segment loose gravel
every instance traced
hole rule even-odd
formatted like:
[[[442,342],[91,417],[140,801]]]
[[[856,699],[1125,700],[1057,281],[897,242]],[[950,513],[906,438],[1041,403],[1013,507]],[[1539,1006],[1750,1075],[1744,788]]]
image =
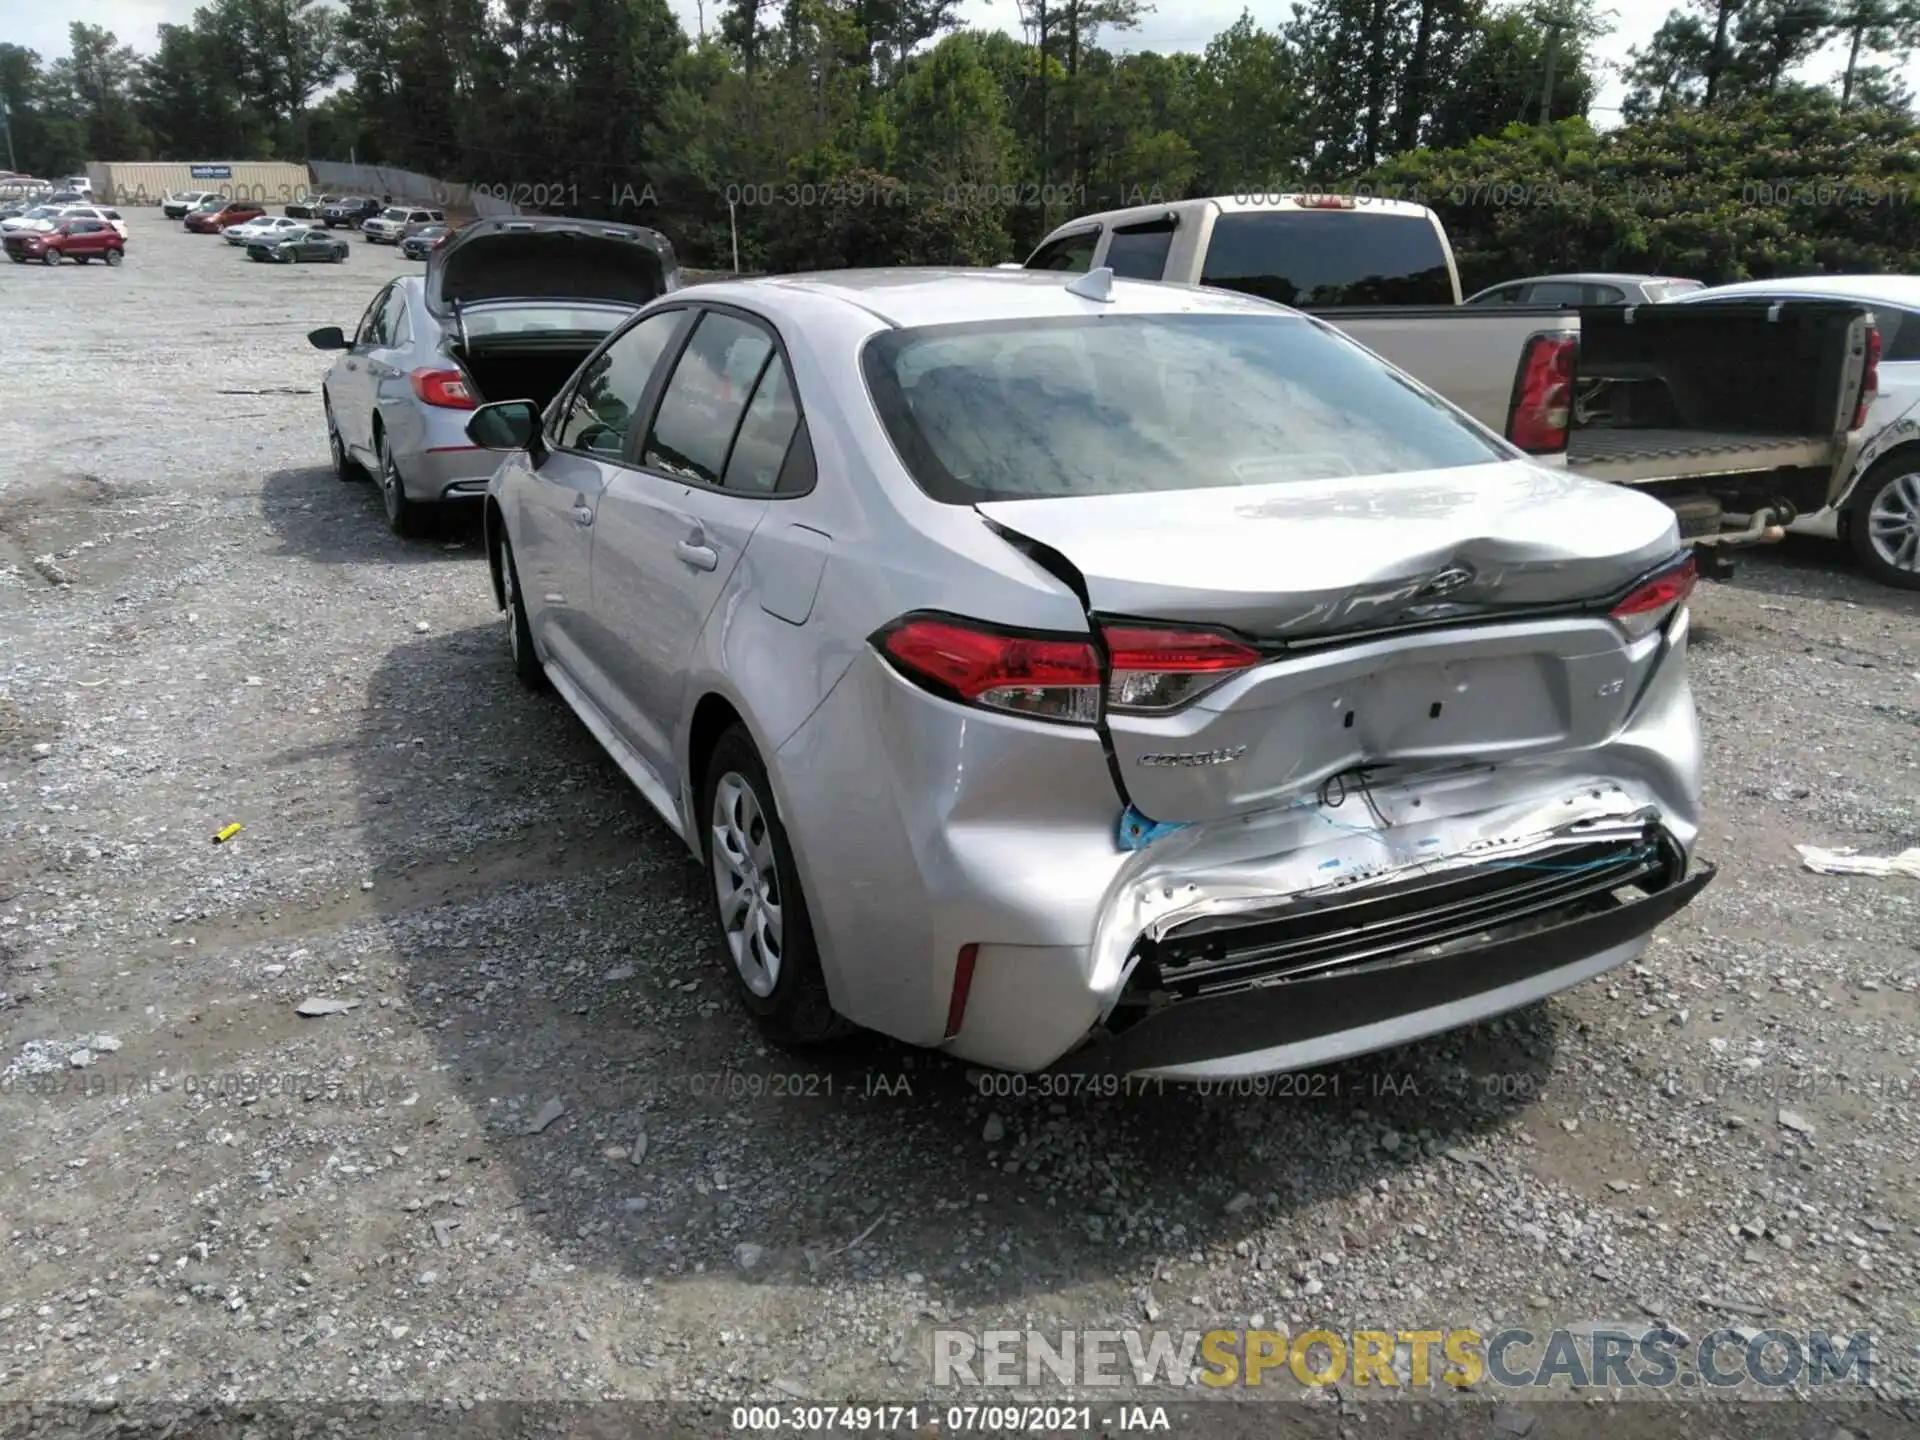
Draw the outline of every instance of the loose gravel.
[[[124,267],[0,267],[0,1098],[10,1156],[0,1182],[0,1400],[85,1401],[106,1418],[145,1401],[678,1400],[722,1425],[734,1402],[930,1398],[935,1328],[1530,1325],[1661,1319],[1694,1338],[1721,1325],[1874,1331],[1883,1393],[1854,1430],[1896,1434],[1920,1336],[1920,967],[1914,883],[1806,874],[1794,841],[1888,853],[1920,842],[1920,600],[1867,582],[1831,544],[1789,544],[1699,592],[1692,663],[1709,756],[1704,853],[1722,873],[1636,965],[1512,1018],[1242,1095],[1052,1096],[877,1040],[810,1062],[768,1049],[732,1001],[695,866],[562,705],[516,688],[472,523],[407,543],[386,532],[375,492],[328,471],[311,327],[355,324],[378,282],[410,263],[360,242],[346,266],[273,268],[139,212]],[[1305,1433],[1356,1433],[1346,1390],[1290,1409]],[[1473,1412],[1471,1434],[1520,1434],[1562,1404]]]

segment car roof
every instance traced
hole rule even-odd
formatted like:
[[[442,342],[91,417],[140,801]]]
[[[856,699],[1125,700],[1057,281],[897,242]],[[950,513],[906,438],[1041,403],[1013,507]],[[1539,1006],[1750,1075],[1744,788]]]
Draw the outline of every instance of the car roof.
[[[1531,276],[1490,286],[1484,289],[1505,288],[1512,285],[1548,283],[1585,283],[1627,285],[1638,285],[1648,283],[1662,283],[1685,282],[1687,277],[1652,274],[1619,272],[1569,272]]]
[[[1090,314],[1297,314],[1285,307],[1229,291],[1120,279],[1111,281],[1111,302],[1091,300],[1070,292],[1069,283],[1087,278],[1050,271],[913,267],[818,272],[704,283],[671,293],[676,298],[690,296],[719,303],[731,300],[779,312],[790,298],[825,299],[864,312],[884,326],[905,328],[980,320],[1086,316]]]
[[[1920,308],[1920,277],[1897,275],[1819,275],[1732,283],[1694,292],[1686,298],[1692,300],[1721,296],[1779,296],[1798,295],[1870,302],[1877,301]]]

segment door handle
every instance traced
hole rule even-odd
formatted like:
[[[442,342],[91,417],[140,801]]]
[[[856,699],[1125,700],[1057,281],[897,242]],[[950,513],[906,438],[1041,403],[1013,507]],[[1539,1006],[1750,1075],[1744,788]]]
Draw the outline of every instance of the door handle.
[[[582,527],[590,526],[593,522],[594,516],[594,510],[590,507],[583,504],[576,504],[572,509],[572,513],[578,525]]]
[[[696,544],[689,541],[680,541],[676,546],[676,553],[681,560],[692,568],[705,571],[717,570],[718,558],[717,550],[709,546]]]

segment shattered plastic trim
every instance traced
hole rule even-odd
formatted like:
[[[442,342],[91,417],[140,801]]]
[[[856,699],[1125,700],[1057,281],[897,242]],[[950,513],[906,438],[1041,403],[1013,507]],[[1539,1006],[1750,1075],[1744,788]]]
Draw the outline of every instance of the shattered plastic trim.
[[[1188,827],[1162,839],[1117,881],[1103,909],[1091,956],[1091,984],[1105,999],[1107,1012],[1117,1002],[1139,938],[1158,940],[1178,924],[1204,916],[1232,916],[1270,910],[1327,890],[1491,863],[1526,863],[1529,854],[1580,837],[1600,838],[1634,832],[1663,819],[1654,797],[1601,777],[1566,779],[1526,800],[1488,807],[1485,801],[1511,793],[1511,777],[1492,766],[1475,766],[1447,777],[1422,776],[1404,783],[1375,782],[1369,792],[1385,825],[1373,820],[1357,789],[1335,807],[1309,797],[1261,816]]]

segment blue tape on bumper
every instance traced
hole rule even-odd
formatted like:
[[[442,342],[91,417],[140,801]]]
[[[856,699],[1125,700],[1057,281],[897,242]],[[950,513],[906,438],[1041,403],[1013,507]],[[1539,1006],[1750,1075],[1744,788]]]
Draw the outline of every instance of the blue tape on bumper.
[[[1156,822],[1149,820],[1130,806],[1120,817],[1117,832],[1117,845],[1124,851],[1136,851],[1144,848],[1163,836],[1186,827],[1186,822]]]

